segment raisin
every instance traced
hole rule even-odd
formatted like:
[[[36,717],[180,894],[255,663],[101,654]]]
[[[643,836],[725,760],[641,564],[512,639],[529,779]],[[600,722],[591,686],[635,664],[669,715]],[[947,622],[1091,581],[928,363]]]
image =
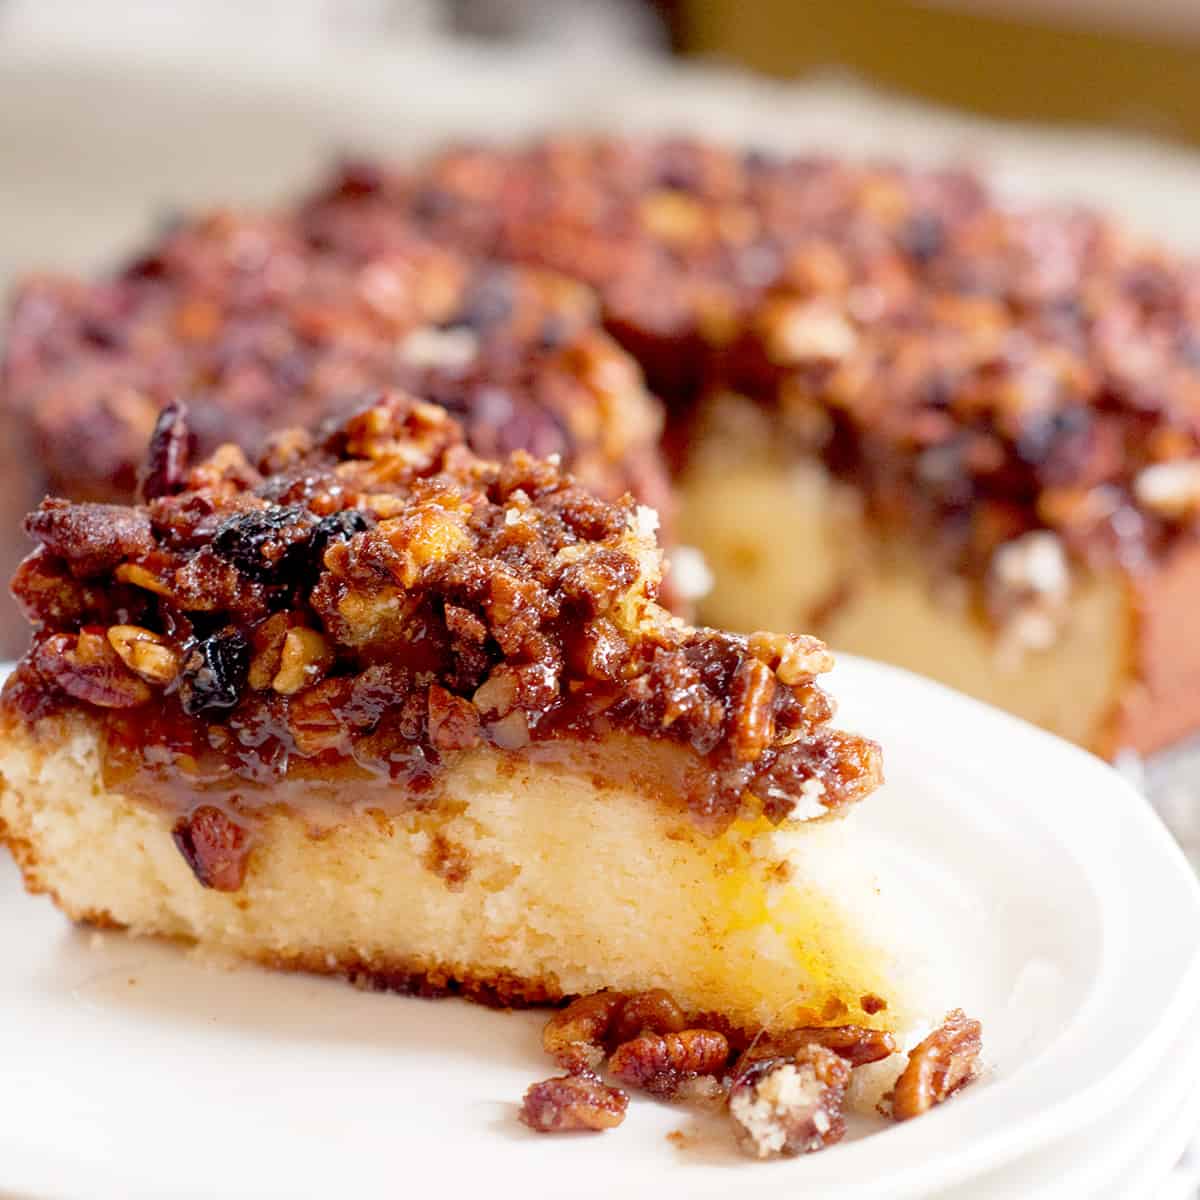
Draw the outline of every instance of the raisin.
[[[267,584],[291,583],[303,566],[316,520],[308,510],[298,506],[286,506],[250,510],[236,514],[223,522],[213,537],[212,548],[217,555],[229,562],[248,578]]]
[[[431,222],[447,216],[460,204],[459,198],[452,193],[433,186],[428,186],[420,189],[414,193],[410,208],[412,216],[419,222]]]
[[[151,436],[146,460],[139,476],[139,491],[142,501],[149,501],[162,496],[178,493],[183,489],[191,459],[196,450],[196,437],[189,427],[186,406],[180,401],[172,401],[161,411]]]
[[[901,228],[898,239],[902,250],[920,264],[926,263],[935,257],[943,247],[945,239],[945,232],[943,224],[939,216],[931,212],[918,212],[908,219]]]
[[[239,630],[225,629],[195,643],[188,653],[180,680],[180,698],[183,711],[190,716],[219,714],[235,707],[246,684],[252,655],[250,643]]]
[[[324,554],[329,545],[335,542],[348,540],[358,533],[368,531],[373,525],[367,514],[357,509],[346,509],[321,518],[312,529],[309,546],[308,560],[310,565],[310,573],[315,575],[323,569]]]
[[[486,331],[493,326],[508,320],[512,313],[515,301],[513,275],[508,269],[496,268],[487,271],[478,276],[468,291],[466,299],[460,310],[447,324],[448,328],[464,326],[477,333]]]

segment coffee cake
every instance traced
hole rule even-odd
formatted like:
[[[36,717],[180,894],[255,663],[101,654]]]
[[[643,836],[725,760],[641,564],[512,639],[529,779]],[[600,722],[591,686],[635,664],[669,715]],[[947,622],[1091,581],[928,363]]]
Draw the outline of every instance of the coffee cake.
[[[850,811],[881,779],[878,747],[832,726],[833,704],[815,680],[832,662],[821,642],[801,635],[729,634],[687,625],[657,604],[661,565],[652,512],[629,497],[604,501],[550,462],[518,451],[500,462],[477,458],[444,408],[395,392],[322,429],[276,435],[254,466],[232,445],[193,460],[185,412],[172,406],[160,417],[137,506],[47,500],[26,522],[38,546],[13,583],[35,635],[3,692],[0,827],[32,890],[49,892],[70,917],[181,938],[279,967],[325,972],[421,993],[456,991],[505,1003],[546,1002],[607,987],[630,993],[667,987],[685,1012],[717,1014],[727,1030],[852,1023],[883,1029],[913,1019],[892,947],[878,945],[882,900],[856,852]]]

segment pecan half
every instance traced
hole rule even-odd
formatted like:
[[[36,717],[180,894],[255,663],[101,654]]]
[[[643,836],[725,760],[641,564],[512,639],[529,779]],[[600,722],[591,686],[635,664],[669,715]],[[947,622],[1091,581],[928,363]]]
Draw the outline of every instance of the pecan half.
[[[735,1082],[730,1090],[729,1109],[741,1150],[760,1159],[780,1155],[792,1156],[817,1151],[840,1140],[846,1130],[841,1110],[852,1069],[843,1058],[820,1045],[808,1045],[794,1058],[769,1058],[754,1062]]]
[[[734,747],[738,758],[743,761],[755,761],[771,743],[775,734],[773,704],[776,685],[775,674],[767,665],[755,658],[746,658],[738,669],[732,685],[736,718],[734,730]]]
[[[239,890],[243,884],[250,842],[249,833],[222,810],[209,804],[197,808],[190,817],[181,819],[173,830],[174,841],[200,884],[204,887],[219,891],[232,892]]]
[[[729,1056],[729,1044],[724,1035],[714,1030],[702,1029],[688,1029],[680,1032],[661,1035],[646,1033],[620,1045],[614,1052],[608,1065],[615,1077],[623,1082],[640,1088],[662,1099],[673,1099],[684,1081],[723,1071]]]
[[[625,1002],[625,996],[618,992],[600,992],[578,998],[551,1016],[543,1031],[543,1047],[546,1053],[567,1070],[576,1071],[597,1067],[604,1057],[603,1047],[613,1024]]]
[[[910,1052],[908,1064],[896,1082],[893,1097],[893,1116],[898,1122],[921,1115],[973,1080],[977,1074],[982,1030],[980,1022],[966,1017],[962,1010],[954,1010],[945,1017],[944,1023]]]
[[[669,992],[659,988],[631,994],[626,998],[608,1039],[610,1045],[618,1046],[633,1039],[646,1032],[657,1034],[680,1033],[688,1026],[685,1015]]]
[[[615,1127],[623,1121],[628,1104],[628,1096],[618,1089],[608,1086],[591,1074],[571,1074],[534,1083],[526,1091],[518,1118],[530,1128],[538,1132],[600,1131]]]
[[[172,681],[178,673],[180,666],[179,656],[163,636],[140,626],[123,624],[110,626],[107,632],[108,642],[129,669],[148,682],[163,685]]]
[[[151,688],[145,682],[127,669],[104,635],[86,630],[77,635],[55,634],[38,645],[33,653],[34,666],[43,677],[74,698],[97,707],[115,709],[132,708],[147,702],[152,696]]]
[[[757,1061],[769,1058],[793,1058],[810,1045],[821,1046],[832,1051],[848,1062],[851,1067],[857,1067],[882,1060],[898,1050],[893,1034],[854,1025],[827,1027],[804,1027],[761,1038],[749,1047],[739,1062],[737,1072]]]

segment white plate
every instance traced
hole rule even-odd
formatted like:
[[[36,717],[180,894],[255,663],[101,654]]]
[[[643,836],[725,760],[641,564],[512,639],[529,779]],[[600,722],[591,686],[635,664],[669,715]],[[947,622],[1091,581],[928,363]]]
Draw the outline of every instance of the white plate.
[[[1122,1099],[1119,1108],[1099,1121],[1042,1149],[941,1192],[928,1200],[1060,1200],[1064,1197],[1103,1197],[1107,1200],[1148,1200],[1170,1175],[1200,1127],[1200,1040],[1194,1032],[1200,1023],[1199,1008],[1188,1016],[1181,1034],[1151,1066],[1147,1079]]]
[[[623,1128],[601,1137],[544,1139],[515,1122],[516,1103],[528,1082],[549,1073],[538,1048],[539,1017],[360,993],[330,981],[212,968],[177,948],[69,930],[44,901],[23,898],[11,869],[0,870],[0,1052],[0,1187],[35,1194],[86,1196],[393,1195],[423,1184],[449,1194],[486,1189],[491,1196],[561,1194],[796,1194],[901,1198],[952,1185],[1097,1122],[1138,1089],[1200,1003],[1200,891],[1178,850],[1140,797],[1102,762],[1010,718],[895,669],[846,659],[832,681],[846,725],[865,729],[886,745],[889,783],[860,813],[865,850],[881,858],[886,885],[932,925],[937,950],[950,958],[954,1000],[983,1019],[990,1072],[959,1098],[919,1121],[882,1129],[805,1160],[755,1164],[740,1160],[714,1135],[681,1152],[663,1138],[690,1121],[680,1111],[636,1100]]]

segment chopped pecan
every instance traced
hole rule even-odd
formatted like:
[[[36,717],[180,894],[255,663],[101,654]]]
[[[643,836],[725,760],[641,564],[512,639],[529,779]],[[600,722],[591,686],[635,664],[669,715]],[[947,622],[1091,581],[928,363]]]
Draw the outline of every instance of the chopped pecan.
[[[134,563],[124,563],[117,567],[114,573],[117,580],[163,596],[171,596],[171,590],[169,585],[144,566]]]
[[[136,674],[149,682],[161,685],[169,684],[177,676],[180,666],[179,656],[163,636],[143,627],[134,625],[113,625],[107,631],[107,639],[126,666]]]
[[[821,641],[808,636],[780,634],[760,631],[749,635],[748,646],[751,653],[775,672],[781,683],[792,687],[807,679],[830,670],[833,664],[833,656]]]
[[[99,633],[84,631],[77,635],[55,634],[39,644],[34,651],[34,664],[39,673],[70,696],[97,707],[115,709],[133,708],[151,699],[152,691],[143,680],[130,673],[104,636]]]
[[[736,1079],[730,1090],[729,1110],[735,1124],[738,1144],[748,1154],[761,1158],[782,1155],[792,1156],[817,1151],[840,1140],[845,1131],[842,1107],[852,1068],[842,1057],[821,1046],[809,1045],[793,1058],[767,1058],[754,1063]]]
[[[600,1131],[614,1127],[623,1122],[629,1099],[621,1090],[608,1086],[591,1074],[572,1074],[536,1082],[526,1091],[518,1118],[530,1128],[539,1132]]]
[[[898,1122],[921,1115],[973,1080],[978,1072],[978,1061],[982,1046],[980,1022],[966,1017],[962,1010],[952,1010],[939,1027],[910,1052],[908,1064],[896,1082],[893,1097],[893,1116]]]
[[[683,1081],[723,1071],[729,1056],[729,1044],[724,1035],[714,1030],[702,1029],[687,1029],[677,1033],[659,1034],[645,1033],[617,1047],[609,1060],[609,1068],[617,1079],[664,1099],[674,1098]]]
[[[210,805],[203,805],[194,810],[190,817],[181,819],[173,829],[174,841],[201,886],[219,891],[233,892],[242,888],[250,845],[250,838],[245,828],[234,821],[221,809]]]
[[[283,646],[293,620],[290,614],[281,612],[273,615],[256,627],[251,636],[252,656],[248,674],[248,683],[251,688],[258,691],[264,691],[270,688],[280,668]]]
[[[48,550],[67,563],[73,575],[79,578],[95,577],[120,566],[128,559],[151,553],[156,545],[146,511],[125,506],[93,503],[72,504],[65,500],[45,499],[25,520],[25,531]]]
[[[474,706],[463,698],[455,696],[443,687],[435,684],[429,688],[428,705],[429,710],[428,721],[430,742],[439,750],[448,751],[467,749],[478,744],[481,739],[479,715]]]
[[[272,681],[272,687],[278,694],[291,695],[319,681],[333,661],[333,651],[325,637],[317,631],[303,627],[294,627],[287,632],[281,647],[279,668]]]
[[[340,715],[341,707],[347,702],[353,682],[343,676],[328,679],[291,697],[288,706],[288,727],[299,754],[314,755],[328,750],[345,749],[349,732]]]
[[[543,1048],[560,1066],[573,1071],[597,1067],[603,1058],[606,1039],[625,1002],[624,994],[617,992],[606,991],[580,997],[551,1016],[543,1031]]]

